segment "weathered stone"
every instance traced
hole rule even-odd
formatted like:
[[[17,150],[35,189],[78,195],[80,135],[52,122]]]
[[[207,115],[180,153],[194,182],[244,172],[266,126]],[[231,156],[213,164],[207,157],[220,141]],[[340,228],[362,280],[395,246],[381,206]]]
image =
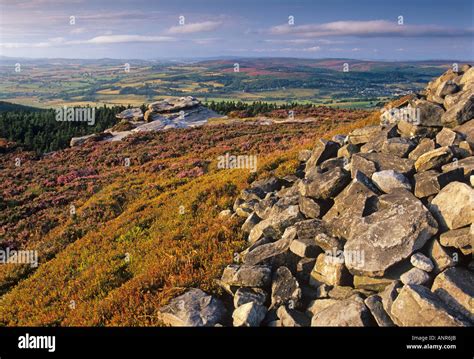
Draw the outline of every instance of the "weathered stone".
[[[214,326],[220,323],[225,319],[226,311],[223,303],[219,300],[207,294],[201,290],[196,288],[192,288],[183,294],[173,299],[166,305],[158,310],[158,319],[168,326],[182,326],[191,327]]]
[[[385,171],[375,172],[372,176],[372,180],[375,185],[382,191],[386,193],[390,193],[397,188],[403,188],[411,191],[411,185],[408,179],[402,174],[392,170],[383,170]]]
[[[243,224],[241,228],[243,232],[248,233],[250,233],[251,229],[257,224],[261,221],[261,218],[255,213],[251,213],[253,214],[249,215]]]
[[[437,194],[443,188],[448,184],[455,181],[462,181],[464,176],[462,168],[457,168],[448,172],[440,173],[435,170],[431,170],[415,174],[414,179],[415,185],[415,189],[414,193],[416,197],[423,198]]]
[[[328,199],[336,196],[350,181],[350,176],[345,170],[339,167],[323,172],[315,173],[311,178],[303,180],[300,185],[300,193],[302,196],[320,199]]]
[[[424,271],[418,268],[413,268],[401,275],[400,280],[401,280],[403,284],[408,285],[406,284],[422,285],[426,283],[430,278],[428,274]]]
[[[421,139],[418,145],[414,150],[409,153],[408,158],[414,161],[416,161],[422,154],[426,153],[435,149],[435,143],[432,139],[426,138],[422,138],[424,139]]]
[[[433,272],[438,273],[444,270],[449,267],[455,266],[456,262],[454,260],[446,250],[439,244],[438,240],[434,240],[429,243],[428,248],[428,255],[434,264],[434,268]]]
[[[360,150],[358,146],[353,144],[347,144],[340,148],[337,153],[337,157],[343,157],[349,159],[351,158],[353,154],[358,153]]]
[[[252,265],[261,264],[265,261],[285,252],[288,250],[293,239],[289,236],[284,236],[279,240],[273,242],[261,245],[251,251],[245,255],[244,263],[248,265]]]
[[[439,85],[436,91],[436,96],[442,99],[447,95],[450,95],[455,93],[459,91],[460,87],[455,82],[451,80],[446,80],[448,81],[445,81]]]
[[[347,285],[352,284],[352,278],[344,264],[344,257],[337,257],[321,253],[318,257],[314,268],[310,275],[310,285],[316,287],[323,283],[334,286]]]
[[[454,128],[454,131],[461,134],[466,140],[468,142],[472,145],[474,144],[474,119],[473,119],[469,121],[468,121],[461,125]]]
[[[299,199],[299,207],[301,212],[305,217],[314,219],[320,217],[321,213],[321,208],[319,204],[314,200],[310,198],[302,196],[300,196]]]
[[[362,299],[354,298],[355,299],[350,299],[339,301],[316,314],[312,317],[311,326],[348,326],[352,327],[373,326],[373,319],[368,309],[365,305]]]
[[[298,308],[300,304],[302,296],[302,292],[298,282],[293,276],[291,272],[287,267],[281,266],[275,272],[273,277],[271,297],[271,309],[283,305],[288,304],[294,308]]]
[[[416,125],[421,126],[427,126],[431,127],[438,126],[442,126],[441,121],[444,111],[442,107],[437,104],[431,102],[426,100],[420,99],[416,99],[411,102],[409,106],[416,110],[413,112],[414,116],[410,118],[410,122]],[[412,112],[406,112],[409,114]]]
[[[374,162],[367,159],[359,154],[355,154],[352,158],[351,165],[351,177],[354,178],[357,172],[361,172],[362,173],[368,177],[371,177],[373,173],[377,172],[377,168]]]
[[[332,235],[341,238],[349,238],[356,225],[361,219],[368,205],[380,192],[368,177],[361,172],[357,172],[353,181],[334,199],[334,204],[328,212],[324,215],[323,220],[327,223]]]
[[[116,118],[134,121],[138,121],[143,120],[143,113],[141,109],[139,108],[130,108],[132,109],[127,109],[123,111],[116,115]]]
[[[415,136],[420,136],[429,138],[433,138],[441,128],[441,127],[422,126],[411,123],[404,120],[400,120],[397,126],[401,136],[411,138]]]
[[[380,327],[393,327],[394,324],[390,317],[386,312],[383,306],[381,297],[378,295],[372,295],[367,298],[364,301],[365,304],[370,311],[375,320]]]
[[[473,157],[469,157],[464,159],[453,159],[453,162],[450,163],[445,165],[441,168],[443,172],[447,172],[459,168],[463,169],[464,175],[466,177],[470,176],[470,175],[474,174],[474,155]]]
[[[341,146],[337,143],[332,141],[328,141],[323,139],[320,139],[315,147],[312,152],[311,157],[307,160],[306,165],[306,172],[308,172],[311,168],[316,166],[320,164],[324,161],[330,158],[337,156],[337,152]]]
[[[298,205],[291,205],[281,212],[277,214],[271,216],[255,225],[250,232],[248,239],[250,243],[254,243],[263,236],[274,238],[278,238],[281,234],[284,229],[303,219],[303,217],[300,211]]]
[[[415,267],[426,272],[429,272],[433,271],[434,267],[432,260],[423,254],[419,252],[417,252],[412,255],[410,259],[411,264]],[[406,284],[408,283],[403,283]]]
[[[249,302],[242,305],[235,309],[232,316],[233,320],[233,325],[236,327],[258,327],[264,319],[268,310],[265,306],[258,304],[254,302]]]
[[[448,128],[443,128],[436,136],[436,143],[441,146],[448,146],[459,145],[460,142],[464,139],[462,135]]]
[[[353,279],[354,283],[354,287],[357,289],[361,289],[377,291],[378,292],[382,291],[394,281],[393,279],[385,278],[384,277],[376,278],[372,277],[355,275]]]
[[[449,268],[437,276],[434,281],[431,290],[447,304],[451,308],[458,313],[462,314],[466,318],[470,320],[474,325],[474,273],[462,268]]]
[[[263,219],[267,219],[270,214],[274,205],[278,200],[279,199],[274,196],[268,196],[257,203],[254,207],[255,214],[260,218]]]
[[[278,190],[282,188],[282,186],[287,185],[288,185],[288,183],[282,179],[275,177],[271,177],[263,179],[252,182],[251,187],[251,188],[260,190],[264,192],[264,193],[273,192]]]
[[[414,141],[407,138],[396,137],[394,138],[390,138],[385,141],[384,142],[381,149],[381,152],[393,155],[400,157],[407,157],[410,152],[416,147],[416,143]]]
[[[396,318],[396,323],[400,325],[407,326],[462,326],[466,325],[462,321],[455,317],[443,302],[427,288],[419,285],[405,285],[402,289],[392,305],[391,310],[392,315]]]
[[[440,242],[442,246],[449,247],[453,247],[458,249],[465,255],[470,255],[474,252],[472,248],[474,243],[474,224],[471,224],[471,226],[448,231],[440,235]]]
[[[271,271],[270,267],[266,266],[258,265],[241,265],[231,264],[226,267],[222,275],[221,282],[228,285],[232,286],[245,287],[268,287],[271,281]]]
[[[430,209],[443,228],[456,229],[469,225],[474,222],[474,189],[464,183],[458,182],[451,182],[440,191],[432,201],[431,204]]]
[[[235,293],[233,302],[235,308],[237,308],[244,304],[251,302],[255,302],[255,303],[260,305],[264,305],[266,301],[268,296],[266,292],[260,288],[239,288]]]
[[[462,94],[457,100],[456,104],[451,107],[442,115],[441,119],[443,126],[450,127],[454,127],[462,124],[474,118],[474,90],[471,89]]]
[[[368,153],[364,154],[359,154],[353,157],[361,156],[368,160],[374,162],[376,167],[376,171],[393,170],[403,174],[404,175],[410,175],[414,170],[414,163],[411,159],[401,158],[390,154],[380,153]]]
[[[335,251],[339,250],[343,248],[343,241],[324,232],[316,234],[316,235],[314,239],[315,243],[321,248],[325,251]]]
[[[449,147],[442,147],[425,153],[418,158],[415,163],[415,168],[417,172],[440,168],[443,165],[448,163],[453,157],[453,153]]]
[[[258,203],[261,199],[265,198],[266,193],[260,188],[256,187],[258,188],[247,188],[242,190],[240,196],[245,202],[250,202],[251,200],[255,200],[256,202],[254,203]]]
[[[311,317],[315,315],[334,304],[335,304],[339,301],[335,299],[318,299],[312,301],[306,310],[306,314]]]
[[[300,312],[294,309],[289,308],[285,305],[281,305],[277,311],[277,315],[281,322],[283,327],[306,327],[310,325],[310,320],[307,316]]]
[[[372,276],[382,276],[389,267],[407,258],[415,251],[421,248],[437,231],[438,227],[436,222],[429,212],[418,199],[409,192],[402,189],[398,189],[389,194],[383,195],[378,198],[378,209],[373,213],[364,217],[357,222],[355,228],[351,231],[344,248],[344,255],[346,259],[346,266],[352,274]],[[357,253],[363,253],[363,258],[354,259]],[[355,256],[347,256],[353,252]]]
[[[383,291],[379,294],[382,300],[383,307],[387,314],[391,317],[392,321],[394,321],[394,318],[391,313],[391,308],[395,299],[396,299],[403,285],[400,281],[397,280],[388,285]]]
[[[291,242],[290,251],[301,257],[316,258],[319,253],[321,253],[321,250],[318,246],[314,240],[318,228],[317,224],[313,226],[314,220],[310,220],[299,222],[295,224],[296,229],[298,237]]]
[[[354,145],[367,143],[368,142],[375,137],[380,134],[381,130],[381,126],[368,126],[356,129],[349,134],[348,139],[349,143]]]

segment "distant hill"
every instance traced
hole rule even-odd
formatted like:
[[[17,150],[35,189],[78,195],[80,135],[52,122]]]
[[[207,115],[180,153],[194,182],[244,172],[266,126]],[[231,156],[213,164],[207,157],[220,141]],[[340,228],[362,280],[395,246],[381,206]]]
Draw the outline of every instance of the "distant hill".
[[[34,107],[16,104],[4,101],[0,101],[0,113],[4,112],[17,111],[30,111],[28,112],[35,111],[33,112],[39,111],[43,111],[43,109],[38,108]]]

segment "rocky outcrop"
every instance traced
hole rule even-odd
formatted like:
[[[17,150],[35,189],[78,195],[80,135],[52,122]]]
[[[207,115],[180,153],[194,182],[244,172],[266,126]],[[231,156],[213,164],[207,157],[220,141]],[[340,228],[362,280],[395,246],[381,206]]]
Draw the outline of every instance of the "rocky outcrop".
[[[186,128],[204,125],[211,118],[222,118],[222,116],[202,105],[200,101],[191,96],[177,98],[171,98],[155,102],[148,105],[148,109],[144,114],[140,108],[133,108],[127,109],[116,115],[116,118],[120,120],[120,123],[113,127],[104,131],[103,138],[98,139],[98,134],[72,138],[70,144],[71,147],[81,145],[88,142],[101,140],[110,141],[119,141],[134,133],[141,132],[158,131],[175,128]]]
[[[240,326],[465,326],[474,325],[472,304],[474,300],[472,249],[474,226],[473,152],[472,131],[474,121],[469,98],[474,80],[471,69],[464,67],[458,74],[450,71],[429,84],[425,95],[414,95],[394,108],[408,110],[403,118],[395,111],[381,115],[381,125],[358,129],[346,135],[338,135],[332,140],[319,140],[312,151],[304,151],[299,155],[300,166],[291,180],[272,177],[255,182],[236,199],[230,216],[242,220],[242,231],[247,234],[249,247],[238,256],[238,262],[226,267],[219,282],[227,294],[221,299],[228,304],[228,321]]]

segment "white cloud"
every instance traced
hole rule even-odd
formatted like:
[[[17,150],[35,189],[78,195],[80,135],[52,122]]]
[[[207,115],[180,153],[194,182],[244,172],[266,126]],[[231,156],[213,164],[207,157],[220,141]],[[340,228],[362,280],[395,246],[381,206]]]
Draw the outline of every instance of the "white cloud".
[[[186,34],[204,32],[208,32],[213,31],[219,27],[223,23],[220,21],[203,21],[205,22],[192,23],[181,25],[171,27],[167,31],[168,34]]]
[[[340,36],[375,37],[443,37],[466,36],[472,36],[474,33],[472,28],[462,29],[432,25],[399,25],[395,21],[379,20],[371,20],[369,21],[339,21],[320,24],[312,24],[296,26],[291,26],[287,24],[273,27],[269,29],[269,33],[273,35],[297,35],[303,37]]]
[[[105,35],[99,36],[90,39],[82,40],[70,40],[68,41],[61,37],[59,38],[51,38],[44,42],[28,43],[10,42],[12,43],[0,43],[0,47],[7,48],[26,48],[30,47],[33,48],[67,46],[75,45],[92,44],[102,45],[105,44],[130,43],[131,42],[135,43],[152,42],[168,42],[176,40],[172,37],[166,36],[153,36],[131,35]]]

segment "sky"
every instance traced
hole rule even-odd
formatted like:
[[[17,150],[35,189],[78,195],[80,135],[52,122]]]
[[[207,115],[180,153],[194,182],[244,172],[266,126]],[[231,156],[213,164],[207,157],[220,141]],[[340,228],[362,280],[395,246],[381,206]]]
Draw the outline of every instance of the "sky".
[[[433,0],[384,0],[270,0],[89,0],[0,0],[0,55],[13,57],[58,58],[174,59],[221,57],[287,57],[310,58],[343,58],[385,60],[416,60],[443,59],[474,60],[474,2],[470,0],[443,1]]]

